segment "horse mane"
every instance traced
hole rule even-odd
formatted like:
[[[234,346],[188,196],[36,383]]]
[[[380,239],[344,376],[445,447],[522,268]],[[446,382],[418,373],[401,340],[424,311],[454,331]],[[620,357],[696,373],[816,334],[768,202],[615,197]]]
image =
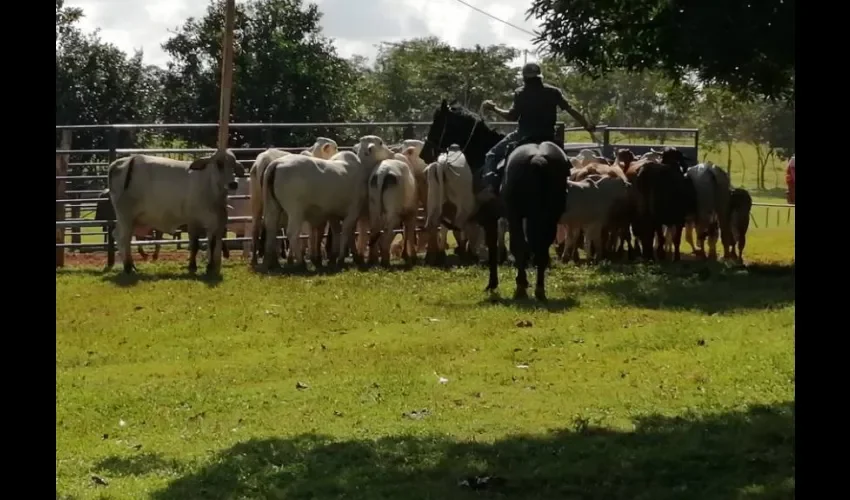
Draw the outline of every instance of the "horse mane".
[[[458,103],[454,103],[449,106],[450,111],[455,114],[470,119],[479,121],[486,122],[480,115],[470,110],[462,105]]]

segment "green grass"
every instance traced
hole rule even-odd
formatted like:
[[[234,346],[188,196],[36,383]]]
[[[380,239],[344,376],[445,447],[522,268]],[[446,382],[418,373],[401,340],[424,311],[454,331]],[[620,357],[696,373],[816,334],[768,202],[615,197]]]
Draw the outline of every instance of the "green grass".
[[[557,266],[548,276],[549,305],[484,300],[485,271],[481,268],[345,271],[335,275],[258,275],[237,260],[226,262],[220,283],[189,277],[178,262],[141,263],[135,280],[89,268],[71,268],[56,273],[56,498],[253,499],[280,498],[430,498],[647,499],[794,498],[794,326],[793,225],[750,230],[746,270],[690,263],[673,266]],[[495,476],[482,493],[458,482],[473,475]],[[513,292],[513,269],[500,268],[502,296]],[[423,419],[403,416],[427,408]],[[109,484],[96,485],[93,475]]]

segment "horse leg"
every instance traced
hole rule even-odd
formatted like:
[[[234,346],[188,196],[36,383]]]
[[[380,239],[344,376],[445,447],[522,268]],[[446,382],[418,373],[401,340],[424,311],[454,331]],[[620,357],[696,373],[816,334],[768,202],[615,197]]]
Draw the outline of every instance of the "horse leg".
[[[489,277],[488,284],[484,291],[495,292],[499,286],[498,274],[498,249],[497,245],[498,225],[498,218],[491,215],[484,218],[482,223],[485,233],[485,241],[488,251],[488,257]]]
[[[523,220],[515,214],[511,214],[508,218],[509,226],[509,232],[511,233],[510,244],[510,249],[515,259],[515,266],[517,270],[516,285],[516,289],[514,295],[514,299],[525,299],[528,297],[527,290],[529,284],[527,278],[528,251],[523,229]]]
[[[557,230],[557,219],[552,220],[534,220],[529,222],[530,227],[528,232],[529,236],[533,241],[533,256],[536,269],[536,277],[535,298],[544,303],[547,299],[545,291],[545,274],[551,263],[549,249],[554,242]]]

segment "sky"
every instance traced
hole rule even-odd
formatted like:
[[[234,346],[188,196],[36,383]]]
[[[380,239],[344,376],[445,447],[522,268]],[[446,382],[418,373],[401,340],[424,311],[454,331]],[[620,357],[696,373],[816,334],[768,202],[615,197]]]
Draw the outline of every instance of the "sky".
[[[476,44],[487,45],[502,43],[521,50],[533,51],[532,36],[494,20],[455,0],[314,0],[323,14],[321,22],[324,34],[333,39],[339,55],[346,58],[356,54],[374,58],[379,42],[394,42],[415,37],[436,36],[454,46],[468,48]],[[137,49],[143,49],[145,62],[163,66],[168,59],[160,46],[188,16],[201,17],[206,10],[209,0],[66,0],[65,6],[82,7],[85,16],[79,25],[86,32],[99,28],[101,38],[130,54]],[[535,19],[525,20],[525,12],[531,4],[530,0],[463,0],[468,3],[528,31],[533,31],[537,27]],[[536,60],[531,52],[527,59]]]

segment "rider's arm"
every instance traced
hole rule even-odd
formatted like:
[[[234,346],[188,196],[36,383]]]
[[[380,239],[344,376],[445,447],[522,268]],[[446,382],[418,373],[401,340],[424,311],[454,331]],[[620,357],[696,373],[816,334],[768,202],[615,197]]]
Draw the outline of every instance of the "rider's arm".
[[[558,101],[558,106],[569,114],[574,119],[585,129],[589,128],[589,124],[585,118],[577,111],[573,109],[565,98],[562,91],[559,90]]]
[[[508,121],[515,121],[518,119],[517,104],[517,98],[518,94],[514,93],[514,99],[512,105],[510,109],[503,109],[498,107],[494,107],[493,110],[494,112],[504,119]]]

